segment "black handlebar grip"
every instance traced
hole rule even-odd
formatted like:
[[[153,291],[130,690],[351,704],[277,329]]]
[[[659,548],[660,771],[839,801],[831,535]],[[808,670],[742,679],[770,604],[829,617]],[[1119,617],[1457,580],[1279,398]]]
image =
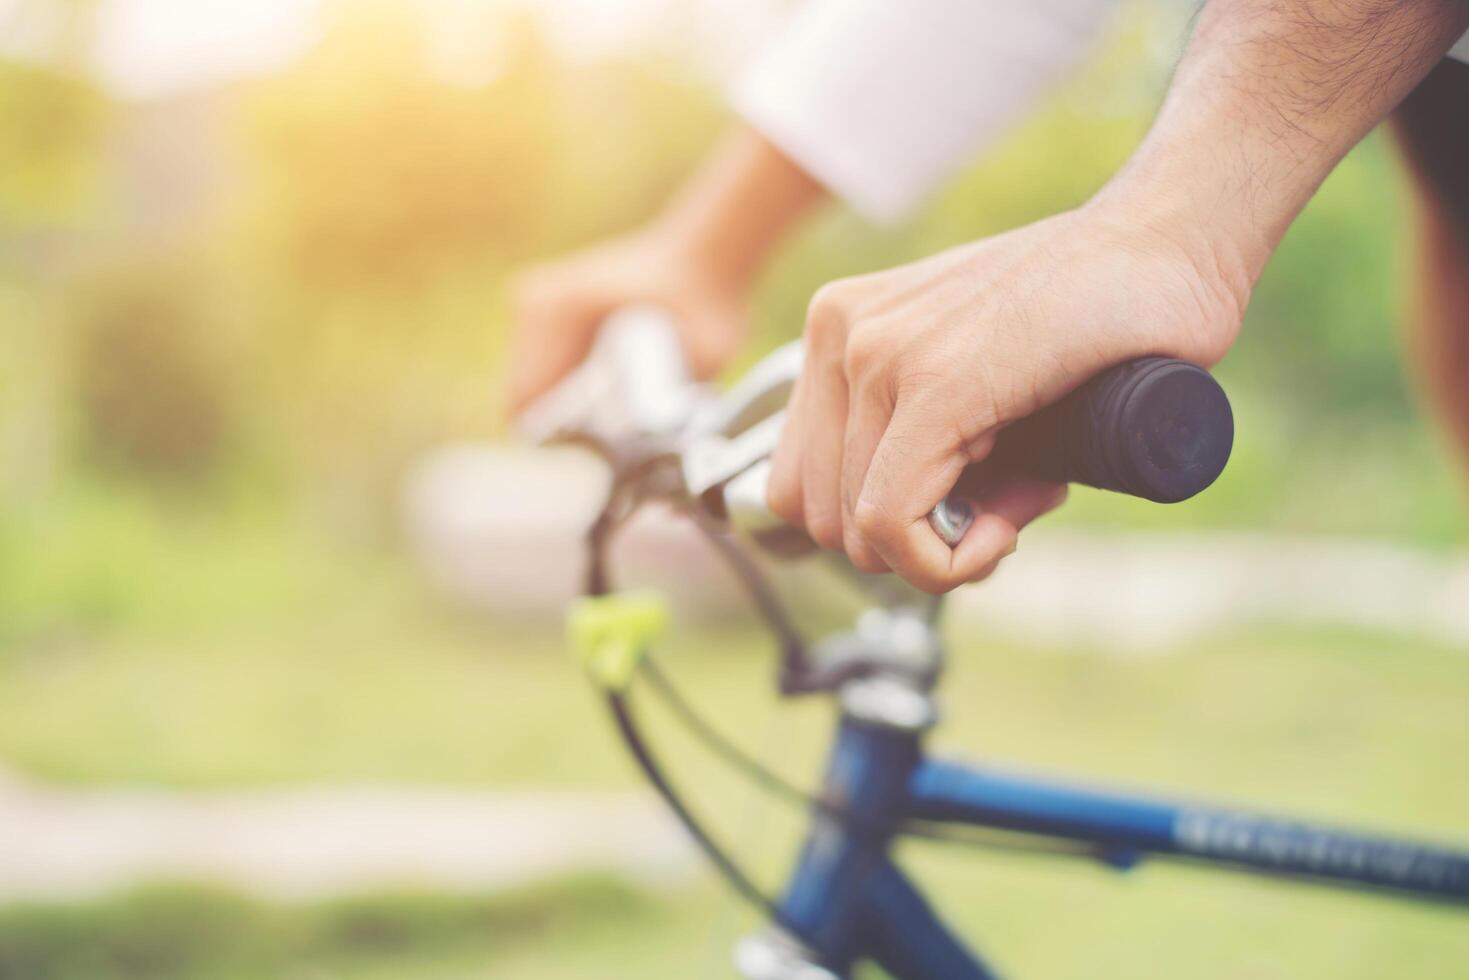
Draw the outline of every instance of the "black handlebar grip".
[[[1083,484],[1164,503],[1183,501],[1210,486],[1222,472],[1232,450],[1234,423],[1229,400],[1216,380],[1201,367],[1176,359],[1149,357],[1128,362],[1105,371],[1052,406],[1003,430],[990,457],[967,472],[960,487],[983,474],[1003,473]]]

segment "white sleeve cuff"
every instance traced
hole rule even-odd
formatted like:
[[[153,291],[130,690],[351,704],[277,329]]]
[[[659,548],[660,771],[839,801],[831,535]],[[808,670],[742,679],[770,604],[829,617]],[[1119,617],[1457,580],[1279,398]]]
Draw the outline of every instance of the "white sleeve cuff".
[[[825,186],[870,220],[888,224],[906,216],[937,183],[995,138],[1085,54],[1104,23],[1112,0],[810,0],[737,83],[732,95],[733,107],[745,120]]]

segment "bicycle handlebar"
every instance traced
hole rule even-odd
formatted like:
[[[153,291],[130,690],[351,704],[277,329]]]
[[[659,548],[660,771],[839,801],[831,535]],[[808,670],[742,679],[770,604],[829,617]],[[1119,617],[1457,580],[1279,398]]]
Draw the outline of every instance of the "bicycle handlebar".
[[[1227,397],[1215,379],[1200,367],[1177,359],[1145,357],[1108,369],[1054,405],[1010,427],[1002,434],[988,463],[992,467],[1063,482],[1079,483],[1163,503],[1180,502],[1204,490],[1220,475],[1231,453],[1234,429],[1232,411]]]
[[[960,542],[974,515],[965,501],[997,478],[1012,476],[1078,483],[1165,503],[1183,501],[1208,487],[1219,476],[1231,453],[1234,427],[1229,401],[1217,382],[1203,368],[1175,359],[1147,356],[1108,369],[1051,406],[1003,429],[989,458],[966,469],[955,488],[930,514],[931,527],[951,548]],[[631,308],[608,320],[587,363],[523,415],[522,430],[540,442],[573,433],[613,449],[660,433],[673,435],[697,416],[701,400],[713,398],[687,380],[675,331],[667,315],[652,308]],[[787,347],[765,359],[730,395],[702,403],[721,421],[715,429],[743,431],[782,403],[800,365],[800,350]],[[768,464],[756,465],[724,488],[726,499],[734,492],[756,525],[775,521],[764,505]],[[776,428],[759,433],[769,441],[780,421],[770,418]],[[754,440],[753,451],[768,452],[762,441]],[[755,461],[736,456],[741,468]]]
[[[941,538],[954,547],[963,536],[972,517],[963,499],[1000,475],[1010,475],[1082,484],[1166,504],[1188,499],[1211,485],[1221,473],[1231,453],[1234,430],[1232,411],[1225,392],[1208,372],[1186,361],[1146,356],[1108,369],[1055,404],[1006,428],[989,457],[965,471],[952,494],[934,510],[929,521]]]

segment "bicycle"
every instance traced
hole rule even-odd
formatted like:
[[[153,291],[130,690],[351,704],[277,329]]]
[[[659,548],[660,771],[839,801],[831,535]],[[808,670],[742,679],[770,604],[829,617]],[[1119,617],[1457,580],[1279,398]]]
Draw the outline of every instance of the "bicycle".
[[[963,827],[1026,846],[1097,860],[1120,870],[1162,858],[1469,906],[1469,849],[1367,834],[1213,805],[1130,796],[927,758],[922,742],[939,720],[933,695],[945,660],[936,622],[942,603],[889,576],[863,575],[829,554],[871,603],[852,629],[811,642],[799,635],[748,549],[788,558],[814,550],[808,539],[770,514],[764,502],[770,458],[802,356],[798,343],[776,350],[722,396],[688,380],[673,327],[660,311],[636,308],[609,318],[587,363],[526,413],[524,431],[537,441],[582,443],[602,455],[614,473],[606,506],[588,534],[587,596],[570,613],[568,630],[638,766],[729,884],[764,913],[771,926],[736,946],[736,966],[748,980],[836,980],[870,959],[898,980],[981,980],[995,975],[943,922],[889,854],[901,835],[955,839]],[[653,499],[670,503],[694,520],[733,567],[779,644],[782,696],[835,696],[841,710],[822,790],[812,794],[785,781],[706,723],[647,655],[666,617],[655,597],[614,593],[606,566],[607,540],[634,509]],[[1183,362],[1147,357],[1109,370],[1044,412],[1006,429],[989,460],[971,469],[929,518],[935,533],[953,547],[972,517],[962,492],[1003,470],[1079,483],[1163,502],[1179,501],[1206,489],[1223,469],[1233,444],[1233,421],[1228,399],[1209,374]],[[691,732],[764,788],[808,808],[813,820],[795,869],[780,898],[765,895],[705,827],[668,779],[641,730],[628,689],[636,676],[666,701]]]

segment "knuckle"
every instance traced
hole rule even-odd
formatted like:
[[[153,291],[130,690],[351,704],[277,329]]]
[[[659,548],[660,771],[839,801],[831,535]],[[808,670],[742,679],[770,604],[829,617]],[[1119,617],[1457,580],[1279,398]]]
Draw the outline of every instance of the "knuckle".
[[[772,474],[767,490],[767,505],[775,516],[788,523],[795,524],[800,523],[802,512],[802,498],[798,479],[778,467]]]
[[[840,516],[828,510],[808,508],[806,515],[806,528],[808,533],[817,544],[828,550],[842,550],[844,536]]]
[[[856,533],[848,527],[844,534],[844,548],[852,565],[860,571],[868,573],[877,573],[889,571],[888,566],[874,550]]]
[[[886,345],[878,330],[869,326],[852,329],[847,339],[843,356],[844,369],[849,379],[869,377],[885,362],[884,352]]]
[[[860,499],[854,508],[852,519],[857,533],[866,541],[882,540],[890,534],[894,525],[885,508],[868,499]]]
[[[845,346],[841,340],[844,336],[847,322],[846,305],[842,283],[838,281],[819,288],[813,296],[808,307],[806,318],[806,333],[808,341],[813,347],[834,347],[838,349]]]

